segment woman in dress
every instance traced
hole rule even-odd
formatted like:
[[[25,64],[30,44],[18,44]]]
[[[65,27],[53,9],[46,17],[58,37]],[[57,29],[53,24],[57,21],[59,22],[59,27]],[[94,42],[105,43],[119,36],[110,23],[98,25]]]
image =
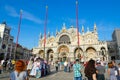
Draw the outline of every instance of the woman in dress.
[[[30,73],[30,76],[36,77],[36,75],[40,65],[40,60],[37,58],[33,64],[33,67]]]
[[[30,70],[31,71],[33,66],[34,60],[35,59],[31,58],[28,63],[27,67],[28,75],[30,74]]]

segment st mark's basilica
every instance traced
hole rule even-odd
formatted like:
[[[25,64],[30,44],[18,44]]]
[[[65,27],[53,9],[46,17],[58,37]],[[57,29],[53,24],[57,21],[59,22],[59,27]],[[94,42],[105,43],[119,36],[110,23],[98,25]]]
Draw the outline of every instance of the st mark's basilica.
[[[50,36],[50,35],[49,31],[48,34],[46,36],[46,43],[44,47],[44,39],[43,35],[40,35],[39,43],[37,47],[33,48],[33,52],[35,55],[40,57],[43,58],[47,59],[49,61],[63,60],[62,61],[68,60],[73,61],[77,58],[81,59],[81,61],[88,61],[90,59],[108,61],[109,58],[108,55],[107,42],[105,41],[100,41],[98,37],[97,29],[96,24],[94,24],[92,32],[91,30],[90,32],[88,27],[86,32],[85,33],[83,25],[82,28],[81,34],[79,31],[79,41],[80,43],[78,47],[78,41],[77,28],[73,26],[72,26],[68,29],[66,29],[66,25],[64,23],[60,32],[56,31],[56,35],[54,36]]]

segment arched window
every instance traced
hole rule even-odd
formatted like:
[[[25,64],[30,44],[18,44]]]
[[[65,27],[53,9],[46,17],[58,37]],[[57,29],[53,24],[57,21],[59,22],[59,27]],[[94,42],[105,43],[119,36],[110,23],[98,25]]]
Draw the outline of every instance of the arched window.
[[[59,44],[70,44],[70,42],[71,44],[70,39],[68,35],[62,35],[59,40]]]

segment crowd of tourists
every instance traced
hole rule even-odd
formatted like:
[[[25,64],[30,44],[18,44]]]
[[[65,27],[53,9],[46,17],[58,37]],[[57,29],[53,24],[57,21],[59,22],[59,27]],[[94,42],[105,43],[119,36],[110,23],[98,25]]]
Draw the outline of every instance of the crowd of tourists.
[[[10,80],[29,80],[29,77],[40,78],[45,76],[49,74],[50,74],[51,70],[50,66],[54,66],[54,68],[56,71],[57,72],[63,70],[65,72],[69,72],[73,71],[74,79],[75,80],[84,80],[82,79],[87,80],[120,80],[120,63],[118,64],[116,64],[115,60],[111,60],[110,62],[105,62],[100,60],[96,60],[96,61],[92,59],[91,58],[88,62],[84,63],[84,62],[81,63],[79,59],[77,59],[73,62],[67,61],[67,60],[63,62],[58,60],[53,63],[54,62],[50,62],[50,63],[39,57],[34,57],[36,58],[31,57],[29,61],[20,60],[14,61],[16,60],[8,60],[6,61],[2,60],[0,64],[0,74],[5,71],[7,70],[11,70],[10,73]],[[105,76],[107,75],[107,77]],[[106,72],[106,75],[105,74]]]
[[[47,75],[50,73],[50,65],[46,63],[48,62],[43,59],[39,57],[31,57],[30,60],[26,61],[27,60],[15,60],[17,61],[13,60],[1,60],[0,63],[0,74],[4,73],[5,72],[10,72],[10,79],[13,80],[28,80],[29,77],[39,78]],[[28,77],[26,79],[24,79],[26,78],[22,79],[22,75],[24,77]],[[18,73],[20,75],[18,78]]]
[[[14,69],[15,61],[16,60],[1,60],[0,63],[0,74],[6,71],[10,71],[9,72],[13,70]]]
[[[76,61],[74,65],[73,66],[74,76],[74,80],[82,80],[83,76],[81,75],[84,73],[86,77],[86,79],[84,80],[120,80],[120,63],[117,65],[115,62],[115,60],[110,60],[112,61],[107,63],[99,60],[96,61],[92,59],[88,61],[86,65],[84,67],[83,65],[79,63],[79,59],[76,59]],[[104,74],[107,73],[106,75]],[[107,74],[107,78],[106,76]]]
[[[35,58],[31,58],[29,62],[28,63],[27,69],[29,76],[38,78],[48,75],[50,72],[50,65],[47,63],[48,62],[39,57]]]
[[[65,60],[66,61],[61,61],[57,60],[59,61],[55,61],[54,65],[57,72],[63,70],[65,71],[63,72],[70,72],[73,64],[72,62]]]

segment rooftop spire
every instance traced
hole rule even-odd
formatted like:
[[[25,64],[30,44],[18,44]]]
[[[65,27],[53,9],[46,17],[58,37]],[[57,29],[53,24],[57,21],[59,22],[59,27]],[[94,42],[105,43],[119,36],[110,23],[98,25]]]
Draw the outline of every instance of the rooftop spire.
[[[48,30],[48,37],[50,37],[50,32]]]
[[[39,39],[42,39],[43,37],[41,33],[39,35]]]
[[[98,31],[97,30],[96,23],[94,23],[94,32]]]
[[[84,26],[82,24],[82,33],[84,33]]]
[[[63,25],[63,29],[66,29],[66,26],[64,22]]]
[[[58,30],[56,28],[56,37],[58,34]]]

